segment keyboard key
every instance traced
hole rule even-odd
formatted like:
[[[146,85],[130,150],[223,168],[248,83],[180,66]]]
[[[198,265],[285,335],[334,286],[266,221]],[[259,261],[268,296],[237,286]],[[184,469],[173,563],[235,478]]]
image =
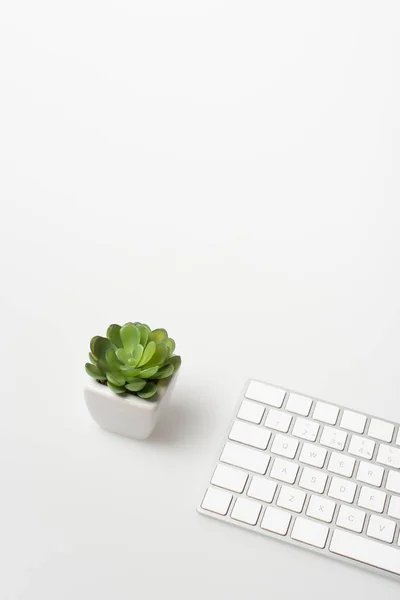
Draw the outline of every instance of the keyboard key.
[[[393,424],[373,418],[372,417],[368,433],[369,436],[385,442],[391,442],[394,432],[394,428]]]
[[[375,442],[366,438],[361,437],[353,435],[351,438],[348,450],[350,454],[361,457],[368,460],[372,459],[375,447]]]
[[[229,439],[239,442],[264,450],[266,449],[271,435],[269,431],[261,427],[259,427],[239,421],[235,421],[229,435]]]
[[[349,410],[344,410],[340,424],[340,427],[347,429],[356,433],[363,433],[365,428],[366,422],[366,416]]]
[[[347,433],[341,430],[325,426],[321,435],[320,444],[340,451],[344,449],[347,438]]]
[[[330,529],[326,526],[301,517],[297,517],[291,534],[292,539],[320,548],[324,548],[325,546],[329,530]]]
[[[376,460],[377,462],[388,466],[395,469],[400,469],[400,449],[382,444],[379,447],[377,456]]]
[[[236,520],[252,525],[256,525],[261,509],[261,504],[244,498],[238,498],[236,501],[231,514],[231,517]]]
[[[263,477],[254,476],[251,481],[247,494],[248,496],[262,501],[267,503],[271,503],[273,499],[277,487],[277,483]]]
[[[281,389],[253,380],[249,384],[246,392],[245,397],[251,400],[255,400],[266,404],[280,408],[282,406],[285,395],[285,391]]]
[[[282,486],[277,502],[277,506],[291,510],[298,513],[302,511],[304,503],[306,498],[306,494],[300,490],[292,487]]]
[[[388,509],[388,515],[400,521],[400,497],[396,496],[392,496],[390,500],[389,506]]]
[[[302,448],[299,459],[299,461],[318,468],[322,468],[326,457],[327,451],[323,448],[311,444],[305,443]]]
[[[386,488],[390,491],[400,494],[400,473],[398,472],[393,471],[389,471],[387,480],[386,484]]]
[[[265,529],[272,532],[279,534],[283,536],[286,535],[288,530],[291,519],[291,515],[287,512],[282,510],[270,507],[267,507],[261,524],[261,528]]]
[[[376,489],[370,488],[366,486],[361,487],[360,495],[358,501],[358,505],[362,507],[375,512],[382,513],[386,499],[386,494],[383,492]]]
[[[290,393],[289,398],[286,405],[286,410],[304,416],[308,416],[312,405],[312,400],[302,395]]]
[[[226,492],[221,490],[217,490],[213,488],[208,488],[201,505],[203,509],[217,513],[221,515],[226,515],[228,511],[232,498],[232,495]]]
[[[296,463],[279,459],[275,459],[270,474],[271,477],[287,483],[293,484],[296,478],[299,466]]]
[[[212,484],[238,493],[242,493],[246,484],[248,477],[247,473],[243,471],[224,465],[218,464],[211,480]]]
[[[328,495],[329,496],[338,500],[343,501],[350,503],[353,502],[357,486],[353,482],[335,477],[333,477],[329,488]]]
[[[333,452],[331,455],[327,469],[327,470],[346,477],[350,477],[352,476],[355,464],[355,460],[351,457]]]
[[[351,506],[341,505],[336,523],[341,527],[361,534],[363,528],[366,515],[366,513],[360,510],[356,509]]]
[[[336,505],[336,503],[328,499],[321,496],[312,495],[306,512],[307,515],[314,518],[328,523],[332,522],[334,512]]]
[[[243,420],[258,424],[261,422],[265,409],[265,407],[260,404],[245,399],[242,403],[237,415],[237,417]]]
[[[266,427],[286,433],[289,429],[292,420],[292,416],[288,415],[288,414],[278,410],[271,409],[268,414],[265,423],[265,427]]]
[[[377,465],[361,461],[358,470],[357,474],[356,479],[364,483],[375,486],[380,487],[382,483],[384,472],[383,468]]]
[[[316,440],[319,430],[319,424],[314,421],[309,420],[301,418],[297,418],[295,424],[291,433],[295,436],[306,440],[312,442]]]
[[[392,543],[394,536],[396,526],[395,522],[375,515],[372,515],[370,518],[367,530],[367,534],[368,536],[388,543]]]
[[[395,574],[400,575],[400,550],[363,537],[337,529],[333,533],[329,549],[332,552],[372,566],[377,567]]]
[[[287,458],[294,459],[299,443],[299,442],[293,438],[279,434],[276,434],[273,443],[271,447],[271,452]]]
[[[400,427],[399,429],[396,440],[396,445],[400,446]]]
[[[339,408],[335,406],[322,402],[317,402],[314,412],[313,417],[315,419],[331,425],[335,425],[336,424],[339,412]]]
[[[327,479],[327,475],[323,472],[312,469],[305,467],[302,472],[299,484],[300,487],[305,489],[319,493],[323,493],[326,483]]]
[[[228,442],[227,442],[221,456],[221,461],[226,463],[265,475],[270,459],[269,455],[260,451],[244,447]]]

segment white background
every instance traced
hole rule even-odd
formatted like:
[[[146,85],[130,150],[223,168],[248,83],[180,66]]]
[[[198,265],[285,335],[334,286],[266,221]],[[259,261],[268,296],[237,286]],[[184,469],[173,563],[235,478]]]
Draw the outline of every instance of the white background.
[[[0,5],[0,263],[1,267],[0,596],[2,600],[216,599],[271,598],[349,598],[353,588],[362,599],[398,599],[399,586],[394,582],[200,516],[195,511],[244,380],[251,376],[400,421],[399,314],[400,6],[398,1],[206,1],[4,1]],[[84,366],[90,336],[104,332],[109,323],[131,320],[167,327],[184,359],[173,405],[150,441],[137,443],[100,431],[89,417],[83,404]]]

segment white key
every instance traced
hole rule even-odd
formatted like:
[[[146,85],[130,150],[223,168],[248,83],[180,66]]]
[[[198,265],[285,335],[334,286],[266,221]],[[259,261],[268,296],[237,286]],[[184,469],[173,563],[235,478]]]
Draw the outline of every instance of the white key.
[[[391,442],[393,435],[394,429],[394,425],[390,423],[372,418],[370,424],[368,434],[369,436],[385,442]]]
[[[400,469],[400,449],[396,448],[392,446],[388,446],[382,443],[379,447],[377,456],[376,460],[377,462],[388,466],[395,469]]]
[[[251,481],[247,494],[249,496],[267,503],[271,503],[273,499],[277,487],[277,483],[263,477],[254,476]]]
[[[390,500],[390,501],[388,509],[388,515],[400,521],[400,497],[398,496],[392,496]]]
[[[355,460],[348,456],[334,452],[332,452],[327,469],[327,470],[346,477],[350,477],[352,476],[355,464]]]
[[[292,432],[293,435],[311,442],[315,441],[317,437],[320,425],[314,421],[309,420],[301,418],[297,418],[294,426]]]
[[[230,504],[232,499],[232,495],[225,491],[219,490],[212,488],[208,488],[201,505],[203,509],[217,513],[222,515],[226,515]]]
[[[317,402],[314,412],[313,417],[315,419],[331,425],[335,425],[338,417],[339,411],[338,407],[322,402]]]
[[[314,518],[328,523],[332,522],[334,512],[336,505],[336,503],[328,499],[321,496],[312,495],[306,512],[307,515]]]
[[[261,422],[265,409],[265,407],[260,404],[245,399],[242,403],[237,415],[237,417],[243,420],[258,424]]]
[[[302,448],[299,459],[299,461],[318,468],[322,468],[324,463],[327,452],[324,448],[310,444],[305,443]]]
[[[344,449],[347,438],[347,433],[341,430],[325,426],[322,433],[320,440],[320,444],[340,451]]]
[[[270,474],[271,477],[287,483],[293,484],[296,478],[299,466],[296,463],[279,459],[275,459]]]
[[[384,469],[377,465],[361,461],[359,467],[357,474],[356,479],[364,483],[375,486],[380,487],[382,482],[384,473]]]
[[[306,498],[306,494],[300,490],[292,487],[282,486],[277,502],[277,506],[291,510],[298,513],[302,511],[304,503]]]
[[[344,501],[349,503],[353,502],[357,486],[351,481],[346,480],[335,477],[333,477],[331,481],[330,487],[328,492],[328,496],[332,497],[341,501]]]
[[[302,395],[291,393],[287,402],[286,406],[286,410],[304,416],[308,416],[312,404],[312,400]]]
[[[292,416],[286,413],[277,410],[271,409],[269,412],[265,421],[265,427],[266,427],[286,433],[289,429],[292,418]]]
[[[362,507],[375,512],[382,513],[384,506],[386,498],[386,494],[383,492],[376,489],[370,488],[364,485],[361,489],[357,504]]]
[[[256,525],[261,509],[261,504],[244,498],[238,498],[236,501],[231,514],[231,517],[236,520],[252,525]]]
[[[271,447],[271,452],[279,455],[284,457],[294,459],[299,443],[298,441],[290,437],[279,434],[276,434],[273,443]]]
[[[277,533],[283,536],[287,533],[291,519],[291,515],[287,512],[282,510],[270,507],[267,507],[261,524],[261,528],[265,529],[272,532]]]
[[[365,512],[346,505],[341,505],[336,523],[340,527],[359,533],[363,532],[362,531],[366,515]]]
[[[267,429],[239,421],[235,421],[229,435],[229,439],[243,443],[260,449],[265,450],[267,447],[271,434]]]
[[[227,442],[222,453],[220,461],[259,473],[264,475],[266,472],[270,458],[269,455],[264,452]]]
[[[370,518],[367,530],[367,534],[368,536],[385,542],[392,543],[394,536],[396,526],[395,522],[375,515],[372,515]]]
[[[393,471],[389,471],[387,480],[386,484],[386,488],[390,491],[400,494],[400,473],[398,472]]]
[[[224,465],[218,464],[211,480],[212,484],[238,493],[242,493],[246,483],[248,476],[246,472]]]
[[[365,428],[366,420],[366,416],[349,410],[344,410],[340,424],[341,427],[357,433],[363,433]]]
[[[377,567],[395,574],[400,575],[400,551],[393,547],[350,533],[338,529],[333,532],[329,550],[332,552],[372,566]]]
[[[400,446],[400,427],[399,429],[396,440],[396,445]]]
[[[254,400],[273,406],[281,408],[285,395],[285,391],[281,389],[253,380],[249,384],[246,392],[245,397],[249,399]]]
[[[323,493],[326,483],[327,479],[327,475],[323,472],[312,469],[305,467],[302,473],[299,484],[300,487],[319,493]]]
[[[301,517],[297,517],[291,535],[292,539],[300,541],[319,548],[324,548],[326,543],[327,536],[330,529],[326,526]]]
[[[368,460],[371,460],[374,452],[375,446],[375,442],[369,439],[353,435],[351,438],[349,445],[348,452],[353,455],[361,457]]]

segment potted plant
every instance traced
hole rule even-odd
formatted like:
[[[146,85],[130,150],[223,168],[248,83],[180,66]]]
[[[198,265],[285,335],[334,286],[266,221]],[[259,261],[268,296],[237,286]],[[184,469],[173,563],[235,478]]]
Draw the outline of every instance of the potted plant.
[[[85,364],[86,371],[92,379],[85,387],[84,393],[86,404],[91,415],[101,428],[136,439],[145,439],[150,435],[160,415],[161,408],[165,406],[171,394],[181,362],[181,357],[174,354],[175,344],[165,329],[152,330],[147,325],[137,322],[133,323],[129,322],[122,326],[114,324],[109,326],[106,337],[98,336],[93,337],[90,343],[89,362]]]

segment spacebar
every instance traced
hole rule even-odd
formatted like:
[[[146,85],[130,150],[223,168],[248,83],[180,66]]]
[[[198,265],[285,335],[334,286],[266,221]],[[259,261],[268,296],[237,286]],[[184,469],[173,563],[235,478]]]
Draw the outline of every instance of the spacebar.
[[[331,552],[350,558],[369,565],[377,567],[395,574],[400,575],[400,548],[398,549],[381,544],[341,530],[335,530],[332,537],[331,543],[329,548]]]

